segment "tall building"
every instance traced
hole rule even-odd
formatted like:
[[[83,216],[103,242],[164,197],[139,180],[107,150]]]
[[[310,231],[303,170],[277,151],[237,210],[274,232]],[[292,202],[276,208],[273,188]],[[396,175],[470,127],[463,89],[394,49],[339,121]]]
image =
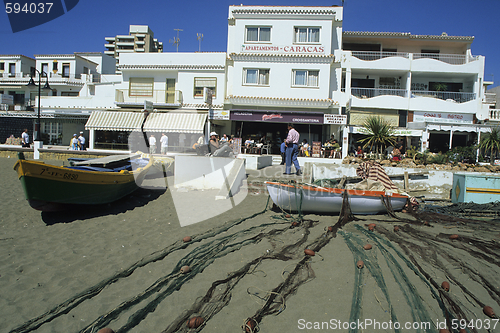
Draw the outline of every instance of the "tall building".
[[[118,35],[114,37],[105,37],[106,42],[105,45],[106,50],[104,53],[115,58],[118,64],[120,53],[132,53],[136,52],[141,53],[159,53],[163,52],[163,43],[154,38],[154,32],[146,25],[130,25],[129,30],[129,35]]]

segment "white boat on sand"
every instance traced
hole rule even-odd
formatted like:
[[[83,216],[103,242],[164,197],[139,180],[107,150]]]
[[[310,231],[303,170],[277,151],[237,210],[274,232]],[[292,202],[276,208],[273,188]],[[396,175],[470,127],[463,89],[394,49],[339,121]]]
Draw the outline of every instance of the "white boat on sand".
[[[273,202],[285,211],[297,211],[319,213],[340,213],[343,201],[343,193],[347,190],[348,199],[352,213],[365,215],[383,213],[388,211],[383,201],[383,197],[390,199],[390,203],[394,211],[402,210],[410,196],[404,194],[382,191],[341,189],[322,187],[310,184],[292,184],[276,182],[265,182],[270,196]]]

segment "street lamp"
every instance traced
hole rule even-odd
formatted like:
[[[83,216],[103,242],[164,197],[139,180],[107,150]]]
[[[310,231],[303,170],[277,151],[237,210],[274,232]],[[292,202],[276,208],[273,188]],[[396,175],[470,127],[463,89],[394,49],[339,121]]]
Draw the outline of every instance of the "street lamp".
[[[42,144],[40,136],[41,125],[40,118],[40,109],[41,89],[47,90],[51,90],[50,85],[49,87],[48,76],[46,72],[41,72],[35,68],[31,72],[31,77],[28,84],[27,83],[28,88],[32,89],[37,86],[34,81],[33,76],[37,71],[39,75],[38,90],[38,106],[37,121],[35,127],[36,135],[34,141],[34,159],[38,159],[39,155],[38,148],[42,148]],[[46,74],[47,80],[43,88],[41,86],[41,78],[43,74]]]

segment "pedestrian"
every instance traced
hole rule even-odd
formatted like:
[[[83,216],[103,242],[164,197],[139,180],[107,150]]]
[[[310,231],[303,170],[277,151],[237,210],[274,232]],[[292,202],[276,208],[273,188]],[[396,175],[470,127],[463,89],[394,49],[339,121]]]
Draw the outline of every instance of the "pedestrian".
[[[286,161],[285,174],[291,174],[291,164],[293,163],[295,167],[296,171],[296,175],[300,175],[302,174],[299,163],[297,157],[299,153],[298,146],[300,135],[296,129],[295,131],[294,125],[290,123],[288,126],[288,135],[285,141],[286,143]]]
[[[156,139],[154,135],[152,133],[149,139],[149,144],[150,154],[155,154],[156,152]]]
[[[86,140],[84,136],[83,135],[83,131],[81,131],[79,137],[78,136],[80,150],[86,150]]]
[[[77,136],[77,134],[74,134],[71,140],[71,148],[69,149],[74,150],[78,150],[79,146],[79,142]]]
[[[283,141],[280,146],[280,151],[282,159],[280,165],[284,165],[285,164],[286,156],[286,143],[287,142]]]
[[[163,134],[162,132],[160,141],[161,143],[161,154],[167,154],[168,144],[168,136],[166,136],[164,132]]]
[[[220,142],[225,142],[229,141],[229,140],[226,134],[223,134],[223,135],[220,140]]]
[[[218,137],[218,134],[215,132],[211,132],[210,134],[209,149],[211,154],[212,154],[217,150],[220,148]]]
[[[22,134],[22,147],[24,147],[29,148],[30,146],[29,140],[28,129],[24,129],[23,133]]]

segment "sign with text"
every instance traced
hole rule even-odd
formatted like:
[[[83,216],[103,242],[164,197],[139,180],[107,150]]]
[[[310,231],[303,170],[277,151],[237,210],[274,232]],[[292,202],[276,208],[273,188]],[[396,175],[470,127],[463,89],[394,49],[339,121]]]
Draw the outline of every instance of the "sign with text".
[[[347,125],[347,115],[331,114],[324,114],[324,124],[330,124]]]
[[[279,45],[257,44],[243,44],[241,50],[242,53],[266,53],[289,54],[325,54],[326,47],[322,45]]]
[[[212,120],[230,120],[230,112],[226,110],[216,110],[210,109],[209,112],[209,119]]]
[[[243,121],[249,121],[290,123],[315,124],[323,124],[324,118],[322,113],[297,113],[275,112],[242,111],[231,111],[230,120]]]
[[[471,124],[473,123],[473,115],[471,114],[460,113],[430,112],[414,112],[414,122],[431,122],[448,123]]]

